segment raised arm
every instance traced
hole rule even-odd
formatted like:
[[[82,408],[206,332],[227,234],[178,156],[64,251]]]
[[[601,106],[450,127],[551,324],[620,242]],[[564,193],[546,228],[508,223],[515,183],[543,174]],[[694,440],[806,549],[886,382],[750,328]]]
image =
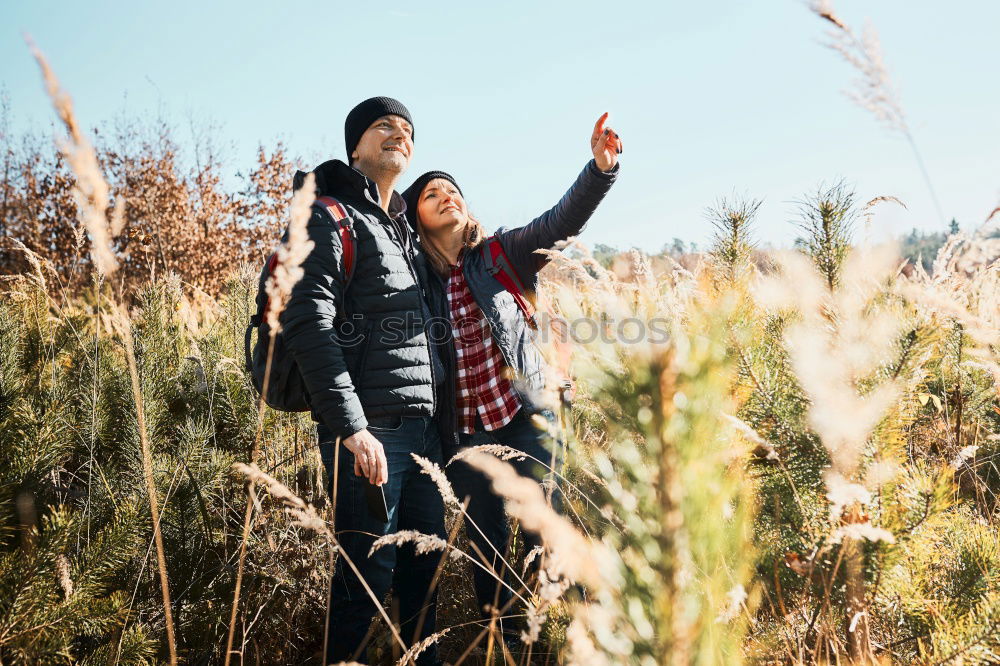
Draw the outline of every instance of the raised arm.
[[[607,125],[608,114],[604,113],[598,120],[591,137],[591,147],[594,159],[589,161],[577,178],[557,204],[524,226],[500,232],[499,237],[505,251],[523,279],[531,281],[548,260],[542,255],[534,253],[539,249],[550,249],[558,242],[580,233],[616,179],[619,170],[618,157],[622,150],[621,140],[615,131]]]

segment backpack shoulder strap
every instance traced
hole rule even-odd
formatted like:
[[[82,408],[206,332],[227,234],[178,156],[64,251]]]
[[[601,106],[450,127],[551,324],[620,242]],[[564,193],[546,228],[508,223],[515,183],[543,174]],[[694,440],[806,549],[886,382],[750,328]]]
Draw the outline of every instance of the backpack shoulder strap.
[[[487,238],[482,245],[482,251],[488,272],[499,281],[504,288],[512,295],[516,303],[528,322],[534,329],[537,325],[535,319],[535,308],[528,298],[524,285],[506,254],[498,235],[494,235]]]
[[[331,217],[338,229],[343,245],[346,280],[345,288],[353,276],[355,259],[355,237],[351,219],[342,204],[331,197],[321,196],[316,199],[315,203],[321,205]],[[258,310],[250,319],[251,327],[259,327],[263,321],[263,317],[269,305],[270,298],[266,296],[260,303]],[[262,275],[267,276],[272,275],[279,261],[278,251],[274,251],[268,257],[265,270]]]
[[[353,276],[355,262],[356,248],[355,236],[352,221],[343,205],[333,197],[325,196],[316,197],[316,203],[325,209],[332,219],[339,232],[342,242],[345,273],[345,286],[350,283]]]
[[[268,256],[264,270],[261,274],[257,303],[258,307],[256,311],[250,318],[250,327],[258,327],[262,324],[264,315],[269,307],[270,299],[263,290],[265,282],[265,277],[272,275],[279,259],[277,251],[274,251]],[[249,336],[249,328],[247,333]]]
[[[343,246],[345,271],[345,289],[353,276],[355,257],[355,237],[351,219],[343,205],[332,197],[322,196],[316,199],[315,203],[321,205],[332,218],[339,231]],[[258,310],[250,317],[249,324],[245,331],[244,343],[245,349],[245,363],[247,370],[252,372],[253,366],[251,350],[251,339],[253,329],[261,326],[270,303],[270,297],[265,295],[258,295]],[[261,289],[262,291],[265,277],[272,275],[279,261],[278,251],[270,253],[261,277]]]

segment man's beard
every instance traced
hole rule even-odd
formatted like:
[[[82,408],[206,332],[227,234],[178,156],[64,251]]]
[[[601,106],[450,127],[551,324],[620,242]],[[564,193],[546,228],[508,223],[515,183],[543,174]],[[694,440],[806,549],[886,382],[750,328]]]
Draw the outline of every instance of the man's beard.
[[[384,151],[379,153],[378,157],[373,160],[358,160],[355,165],[360,171],[369,177],[375,179],[381,176],[399,176],[405,171],[408,165],[406,159],[401,153],[394,151]]]

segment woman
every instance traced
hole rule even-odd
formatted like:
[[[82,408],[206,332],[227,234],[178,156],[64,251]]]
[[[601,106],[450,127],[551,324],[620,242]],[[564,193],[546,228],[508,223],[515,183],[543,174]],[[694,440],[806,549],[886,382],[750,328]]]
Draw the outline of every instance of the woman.
[[[451,321],[451,335],[441,346],[442,356],[448,363],[446,389],[441,399],[440,421],[444,436],[444,460],[449,460],[460,448],[496,443],[513,448],[545,463],[543,467],[530,458],[512,462],[520,474],[542,481],[549,469],[558,469],[559,448],[531,422],[532,394],[544,387],[544,361],[531,339],[532,326],[512,295],[493,274],[487,252],[493,253],[480,223],[470,215],[458,182],[446,172],[434,171],[422,175],[403,193],[410,221],[415,224],[428,266],[429,299],[435,312]],[[593,157],[558,204],[525,226],[497,232],[497,239],[521,283],[533,294],[538,282],[538,273],[548,260],[535,250],[553,248],[556,243],[580,232],[617,177],[621,140],[607,124],[607,112],[597,122],[590,140]],[[469,499],[468,514],[475,526],[466,525],[470,541],[508,585],[517,589],[504,565],[508,554],[509,526],[502,499],[491,491],[488,480],[459,459],[446,468],[458,497]],[[474,567],[474,585],[481,611],[489,618],[488,606],[510,615],[511,591],[488,572]],[[504,637],[516,637],[515,628],[506,622]],[[539,543],[534,535],[525,535],[526,544],[532,548]],[[551,410],[541,413],[552,421]]]

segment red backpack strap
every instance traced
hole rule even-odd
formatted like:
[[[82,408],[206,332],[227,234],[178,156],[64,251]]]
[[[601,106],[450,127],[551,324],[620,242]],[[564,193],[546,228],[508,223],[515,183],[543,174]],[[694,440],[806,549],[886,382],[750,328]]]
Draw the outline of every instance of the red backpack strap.
[[[355,260],[355,240],[351,220],[342,204],[331,197],[321,196],[314,201],[321,205],[329,214],[338,228],[343,247],[345,272],[346,278],[345,286],[352,279]],[[263,309],[251,318],[251,326],[260,326],[270,304],[270,297],[266,297]],[[269,257],[267,263],[267,274],[272,276],[279,261],[278,252],[273,252]]]
[[[270,256],[268,260],[267,266],[267,270],[269,275],[273,274],[274,270],[278,263],[278,252],[273,252]]]
[[[250,318],[251,326],[258,327],[263,323],[263,319],[267,312],[270,306],[270,296],[267,296],[264,300],[263,308]],[[278,263],[278,252],[274,251],[268,258],[266,266],[266,272],[268,276],[273,275],[274,270]],[[251,361],[248,353],[247,361],[250,368],[251,366]],[[249,340],[249,328],[247,334],[247,343]]]
[[[353,272],[355,260],[355,243],[351,219],[343,205],[334,198],[327,196],[316,197],[316,203],[322,206],[332,218],[339,231],[342,243],[346,282],[350,282]]]
[[[483,252],[488,272],[499,281],[504,288],[512,295],[519,308],[532,328],[537,328],[535,317],[535,308],[527,297],[527,291],[519,276],[507,256],[497,235],[493,235],[485,240],[483,244]]]

